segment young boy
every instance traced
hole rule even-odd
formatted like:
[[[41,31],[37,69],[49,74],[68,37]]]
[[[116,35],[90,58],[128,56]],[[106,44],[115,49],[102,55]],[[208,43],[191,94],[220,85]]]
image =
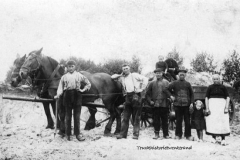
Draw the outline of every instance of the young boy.
[[[91,85],[89,81],[85,76],[80,73],[76,71],[76,65],[75,61],[71,60],[67,62],[67,70],[68,72],[63,76],[61,78],[55,98],[59,98],[63,93],[63,105],[65,112],[64,120],[65,128],[65,134],[67,135],[67,139],[70,140],[71,130],[72,108],[74,111],[74,133],[79,141],[83,141],[86,139],[81,135],[80,134],[80,118],[82,101],[82,97],[80,92],[83,92],[90,89]],[[81,88],[81,84],[82,82],[86,84],[83,89],[79,89]]]

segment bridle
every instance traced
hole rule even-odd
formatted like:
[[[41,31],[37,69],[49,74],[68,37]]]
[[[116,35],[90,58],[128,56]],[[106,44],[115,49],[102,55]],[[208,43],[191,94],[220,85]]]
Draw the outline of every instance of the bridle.
[[[37,61],[38,65],[37,67],[33,69],[30,67],[32,65],[26,66],[25,63],[27,62],[24,63],[20,70],[20,71],[23,70],[27,71],[28,74],[33,74],[38,71],[39,71],[39,70],[41,67],[41,57],[40,57],[36,55],[33,56],[31,55],[32,56],[31,59],[27,59],[27,61],[29,61],[35,59]]]

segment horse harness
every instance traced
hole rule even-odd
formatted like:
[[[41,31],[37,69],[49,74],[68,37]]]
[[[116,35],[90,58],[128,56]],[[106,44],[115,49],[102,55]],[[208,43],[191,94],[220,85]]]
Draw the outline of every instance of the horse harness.
[[[47,81],[43,84],[41,91],[41,94],[45,92],[46,92],[50,85],[50,84],[52,81],[57,79],[57,80],[61,79],[61,77],[55,78],[54,77],[57,73],[59,69],[61,66],[59,63],[56,68],[54,70],[51,75],[48,79],[39,79],[39,78],[41,74],[40,72],[39,74],[41,67],[41,59],[40,57],[35,55],[33,58],[35,58],[38,63],[38,67],[37,67],[34,69],[30,70],[29,67],[27,67],[23,66],[23,68],[27,69],[32,76],[33,78],[33,84],[38,80],[43,80]],[[47,57],[53,69],[53,65],[48,56]],[[36,75],[37,73],[37,77]]]

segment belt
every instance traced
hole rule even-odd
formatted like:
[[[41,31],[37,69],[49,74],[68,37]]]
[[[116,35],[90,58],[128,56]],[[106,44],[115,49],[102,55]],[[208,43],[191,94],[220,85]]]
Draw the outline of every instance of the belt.
[[[130,95],[136,94],[134,93],[139,94],[141,93],[139,92],[137,93],[135,92],[128,92],[125,94]]]

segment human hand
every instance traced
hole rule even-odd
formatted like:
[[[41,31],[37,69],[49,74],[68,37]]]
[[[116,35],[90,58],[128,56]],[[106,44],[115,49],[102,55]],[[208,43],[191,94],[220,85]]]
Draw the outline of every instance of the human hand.
[[[84,89],[79,89],[80,92],[85,92],[86,91],[85,87]]]
[[[150,101],[150,105],[154,105],[154,102],[152,101]]]
[[[225,114],[229,113],[228,112],[228,108],[225,108],[224,111]]]
[[[206,116],[207,116],[211,114],[211,111],[208,109],[205,110]]]
[[[170,97],[173,102],[175,99],[175,97],[171,96]]]
[[[56,95],[55,94],[54,99],[58,99],[60,96],[61,95]]]
[[[189,108],[189,111],[191,115],[194,111],[193,105],[194,107],[193,103],[192,103]]]

